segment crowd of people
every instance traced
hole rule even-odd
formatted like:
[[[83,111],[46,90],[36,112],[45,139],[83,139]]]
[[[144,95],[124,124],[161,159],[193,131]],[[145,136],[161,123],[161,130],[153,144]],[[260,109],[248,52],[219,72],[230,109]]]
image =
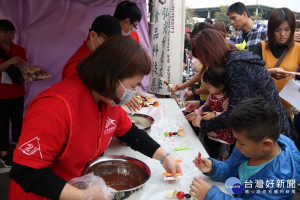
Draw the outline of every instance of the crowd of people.
[[[267,25],[251,19],[244,3],[237,2],[229,6],[227,14],[236,31],[235,37],[226,37],[225,26],[220,22],[215,22],[211,25],[207,21],[195,24],[191,34],[192,48],[191,54],[192,65],[197,73],[184,83],[176,85],[172,91],[175,92],[190,87],[185,95],[188,100],[185,104],[186,110],[190,113],[185,116],[194,127],[207,150],[214,163],[223,170],[228,168],[227,164],[231,166],[234,152],[234,146],[244,155],[251,158],[246,163],[242,163],[233,173],[244,181],[250,177],[241,178],[241,166],[246,172],[251,171],[248,166],[261,166],[256,164],[248,165],[249,161],[256,160],[242,150],[244,145],[236,135],[236,133],[247,129],[246,133],[250,133],[250,123],[253,122],[253,128],[260,125],[249,119],[249,124],[244,126],[241,121],[239,128],[231,126],[229,120],[231,114],[237,112],[236,107],[241,108],[245,99],[261,97],[261,101],[271,103],[276,109],[280,117],[279,129],[281,134],[287,136],[291,141],[293,152],[299,153],[300,144],[299,139],[300,134],[299,127],[299,115],[292,112],[292,106],[278,95],[289,80],[297,77],[291,76],[291,72],[299,71],[300,61],[297,39],[297,23],[294,14],[287,8],[274,9],[270,16]],[[213,86],[211,81],[206,75],[212,73],[211,68],[216,70],[220,67],[224,69],[224,79],[219,77]],[[214,190],[200,190],[200,186],[198,196],[205,197],[202,192],[206,192],[208,196],[212,195],[209,199],[214,197],[220,199],[226,199],[221,193],[219,198],[212,194],[220,193]],[[229,138],[234,134],[235,145],[228,141],[219,138],[224,138],[224,129],[229,127],[232,131],[227,132],[225,138]],[[208,163],[209,171],[203,166],[199,166],[200,171],[207,173],[213,169]],[[196,180],[197,184],[205,187],[206,183],[202,180]],[[208,173],[213,179],[225,181],[224,179]],[[262,139],[246,137],[259,143]],[[290,160],[290,167],[300,163]],[[216,164],[224,159],[225,154],[226,164]],[[251,198],[245,194],[244,199],[258,198],[259,195]],[[257,130],[265,138],[263,129]],[[196,82],[200,82],[200,87],[194,87]],[[274,123],[261,120],[263,124]],[[217,167],[213,171],[220,175]],[[216,103],[220,108],[216,111]],[[209,94],[208,98],[202,94]],[[223,98],[228,96],[228,101]],[[238,126],[237,121],[233,126]],[[291,155],[289,159],[295,159]],[[279,165],[274,169],[280,169]],[[196,96],[200,94],[200,99]],[[261,165],[265,166],[264,161]],[[239,147],[238,143],[242,143]]]
[[[79,189],[71,185],[68,181],[81,175],[87,165],[104,153],[112,137],[116,137],[133,149],[160,162],[166,171],[177,177],[177,173],[181,173],[180,164],[153,139],[145,132],[133,124],[121,106],[126,104],[132,111],[140,108],[135,96],[137,93],[136,89],[145,75],[149,74],[152,66],[152,60],[139,43],[139,37],[135,31],[142,17],[141,11],[134,2],[124,1],[117,5],[114,16],[102,15],[96,18],[91,25],[89,32],[83,43],[63,67],[61,80],[36,96],[31,102],[23,121],[24,81],[17,66],[27,60],[25,49],[13,43],[16,27],[8,20],[0,20],[0,138],[1,162],[7,167],[11,166],[10,176],[9,199],[92,199],[103,200],[111,198],[98,187]],[[289,72],[300,71],[300,25],[296,21],[293,12],[287,8],[276,8],[271,14],[267,25],[251,19],[245,5],[238,2],[229,6],[227,14],[236,31],[236,38],[228,37],[226,24],[208,19],[195,25],[187,40],[185,55],[192,60],[192,66],[197,72],[192,78],[173,88],[172,93],[199,84],[187,92],[185,106],[187,113],[186,118],[191,122],[209,154],[210,158],[194,158],[195,166],[205,175],[215,180],[224,182],[230,177],[238,177],[242,183],[254,183],[258,180],[269,181],[292,180],[295,185],[300,182],[300,164],[299,115],[291,111],[291,105],[279,97],[279,93],[290,79],[294,78]],[[202,179],[195,178],[190,185],[190,194],[196,199],[229,199],[234,198]],[[236,193],[239,199],[290,199],[293,195],[291,187],[285,194],[245,192]],[[17,144],[12,159],[8,152],[10,123],[11,121],[12,139]],[[272,189],[263,184],[264,189],[274,190],[281,187],[277,185]],[[245,48],[240,48],[241,43],[245,43]],[[122,55],[116,59],[115,55]]]

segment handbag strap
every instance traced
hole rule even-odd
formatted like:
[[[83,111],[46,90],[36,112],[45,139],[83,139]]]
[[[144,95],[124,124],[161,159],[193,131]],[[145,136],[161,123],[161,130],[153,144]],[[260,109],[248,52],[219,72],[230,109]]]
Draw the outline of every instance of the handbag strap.
[[[287,49],[289,48],[285,49],[276,63],[274,67],[274,68],[278,68],[287,54],[289,49]]]

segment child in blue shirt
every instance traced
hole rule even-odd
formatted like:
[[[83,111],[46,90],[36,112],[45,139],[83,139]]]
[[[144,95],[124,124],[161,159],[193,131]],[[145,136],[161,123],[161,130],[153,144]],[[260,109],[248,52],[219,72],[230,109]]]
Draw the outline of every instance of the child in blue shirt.
[[[193,161],[200,171],[214,180],[223,182],[232,177],[241,179],[242,190],[231,193],[239,199],[270,199],[274,200],[285,199],[291,199],[294,195],[296,191],[296,184],[300,182],[300,154],[293,141],[287,137],[279,133],[280,128],[279,121],[279,116],[275,108],[266,100],[259,98],[245,100],[235,107],[229,115],[227,122],[228,128],[232,129],[234,135],[236,139],[236,146],[228,160],[224,162],[209,158],[201,158],[200,166],[197,158]],[[213,200],[218,199],[236,199],[236,198],[223,192],[218,188],[209,184],[202,179],[195,178],[190,187],[190,194],[197,199]],[[228,192],[231,187],[225,184],[225,188]]]

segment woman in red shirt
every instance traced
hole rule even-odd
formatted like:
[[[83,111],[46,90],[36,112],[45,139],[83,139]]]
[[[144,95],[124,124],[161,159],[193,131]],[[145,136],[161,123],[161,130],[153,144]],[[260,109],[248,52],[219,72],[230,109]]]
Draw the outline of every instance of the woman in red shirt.
[[[33,99],[29,106],[24,120],[22,132],[19,143],[15,150],[11,172],[11,180],[9,188],[9,199],[20,200],[65,199],[82,200],[88,191],[75,188],[66,182],[73,178],[81,176],[86,166],[101,155],[107,147],[112,137],[117,137],[120,141],[124,142],[133,149],[138,151],[149,157],[159,160],[167,172],[172,172],[176,177],[176,172],[182,172],[179,164],[144,131],[137,128],[131,121],[120,105],[126,104],[135,93],[135,87],[139,85],[145,75],[150,72],[152,63],[149,57],[139,44],[129,37],[116,36],[108,39],[89,56],[80,63],[77,68],[78,75],[69,76],[41,93]],[[100,189],[91,195],[91,199],[104,200],[103,193]]]

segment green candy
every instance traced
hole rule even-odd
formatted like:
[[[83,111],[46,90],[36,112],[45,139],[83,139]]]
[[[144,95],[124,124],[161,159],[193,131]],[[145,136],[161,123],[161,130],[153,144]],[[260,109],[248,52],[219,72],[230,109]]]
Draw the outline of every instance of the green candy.
[[[176,146],[175,151],[188,150],[189,148],[189,146],[185,146],[183,147],[177,147]]]

